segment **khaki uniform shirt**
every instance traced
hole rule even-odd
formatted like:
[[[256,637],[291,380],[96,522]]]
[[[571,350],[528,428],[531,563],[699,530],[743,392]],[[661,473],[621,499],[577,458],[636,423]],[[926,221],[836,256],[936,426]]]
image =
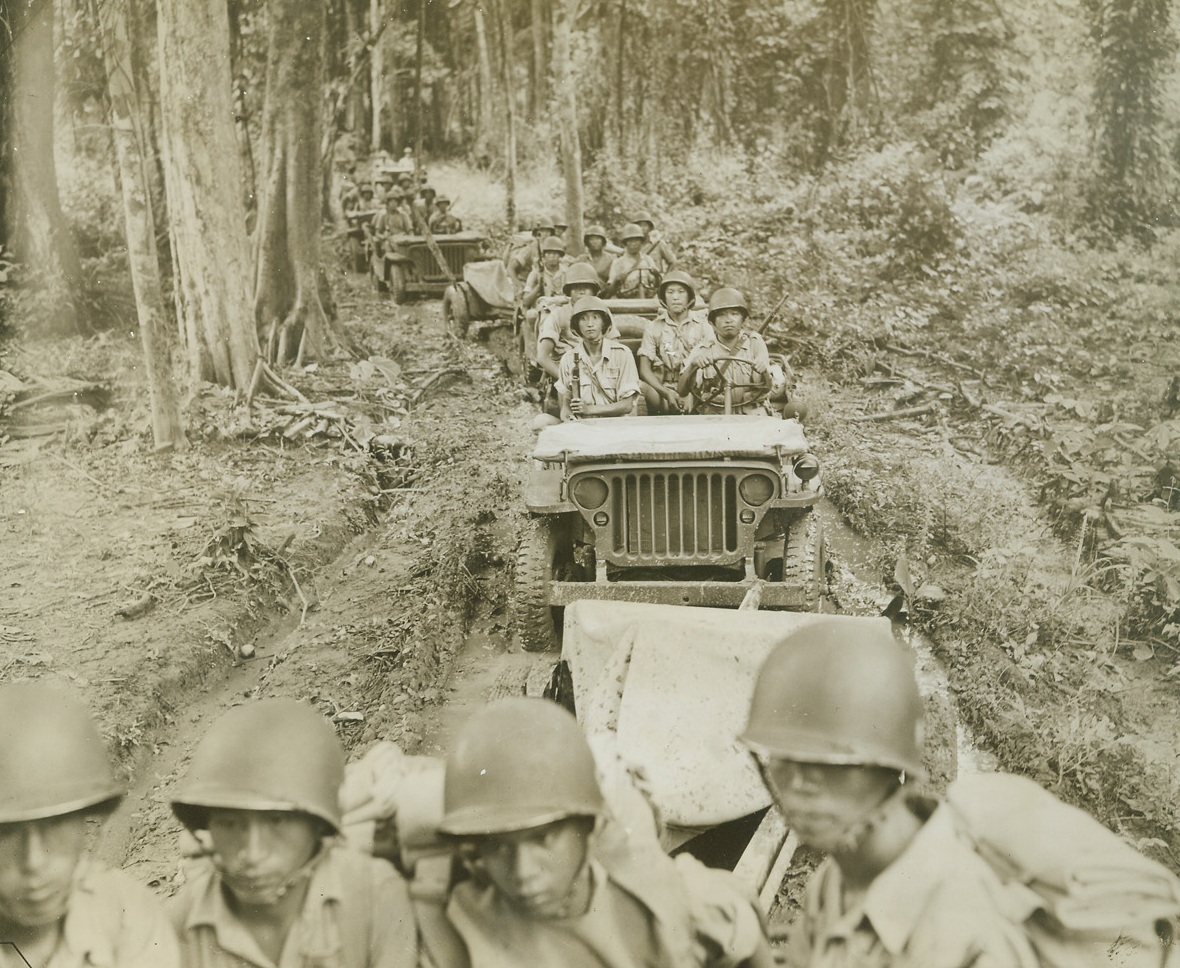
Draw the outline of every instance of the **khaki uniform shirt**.
[[[590,264],[594,267],[604,287],[608,283],[616,256],[605,250],[596,258],[586,251],[577,256],[573,261]]]
[[[700,343],[713,337],[713,330],[703,311],[690,310],[684,323],[677,323],[672,320],[665,309],[661,308],[657,316],[647,326],[637,355],[646,357],[662,380],[673,381],[678,378],[691,351]]]
[[[740,361],[718,364],[717,371],[724,371],[724,380],[731,384],[758,384],[763,382],[762,374],[767,373],[770,365],[769,352],[763,339],[758,333],[744,331],[739,334],[737,346],[732,351],[717,340],[715,332],[696,346],[689,355],[685,363],[685,369],[690,365],[702,366],[719,357],[728,357]],[[715,376],[713,370],[706,367],[703,374],[704,385],[709,388],[703,395],[710,396],[714,387],[718,391],[715,399],[710,403],[698,405],[697,410],[704,413],[724,413],[724,401],[723,382]],[[748,395],[756,391],[747,389],[735,393],[735,397],[741,394]],[[749,407],[745,409],[739,404],[736,408],[741,412],[748,412]],[[694,388],[693,392],[699,397],[703,394]],[[698,387],[702,374],[698,370]]]
[[[807,886],[802,913],[794,924],[786,956],[787,968],[1035,968],[1040,965],[1018,922],[1027,911],[1016,911],[998,878],[985,861],[957,836],[949,810],[940,806],[932,814],[900,856],[872,882],[861,901],[850,910],[842,910],[842,873],[830,858],[822,862]]]
[[[563,294],[562,289],[564,278],[564,268],[560,266],[551,272],[542,265],[537,265],[530,273],[525,283],[523,299],[526,306],[532,305],[541,296],[559,296]]]
[[[392,213],[387,211],[381,212],[374,218],[372,226],[374,234],[379,237],[404,234],[413,234],[412,218],[400,208],[396,208]]]
[[[572,313],[572,304],[568,304],[552,307],[543,312],[538,335],[538,353],[541,341],[548,339],[554,343],[554,356],[559,362],[571,346],[580,341],[580,337],[572,331],[570,324]],[[605,336],[612,339],[620,339],[620,333],[613,322]]]
[[[406,883],[390,864],[339,845],[326,846],[312,873],[304,907],[291,928],[277,965],[262,953],[253,936],[227,905],[220,878],[211,863],[173,899],[173,921],[180,940],[183,968],[415,968],[417,961],[417,933]]]
[[[121,871],[105,869],[84,858],[80,865],[71,894],[60,941],[49,960],[47,968],[179,968],[180,958],[175,935],[160,901]],[[0,947],[0,966],[25,968],[26,963],[10,944]]]
[[[465,945],[469,968],[688,968],[734,966],[752,955],[761,946],[761,926],[753,908],[726,872],[709,870],[689,856],[674,861],[656,850],[643,858],[650,871],[640,879],[611,873],[599,861],[591,861],[592,893],[588,910],[583,915],[542,921],[521,916],[492,888],[481,888],[471,882],[460,884],[453,891],[446,910],[447,917]]]
[[[429,227],[432,233],[439,234],[455,234],[462,231],[462,225],[461,220],[448,211],[447,213],[437,212],[432,215],[429,220]]]
[[[651,258],[641,252],[638,256],[632,257],[626,254],[617,257],[611,266],[608,284],[614,295],[623,298],[635,298],[653,295],[659,280],[659,273],[657,265]]]
[[[575,357],[580,360],[580,400],[585,404],[611,404],[640,393],[639,381],[635,361],[631,352],[623,343],[608,337],[603,340],[601,358],[596,365],[590,361],[580,341],[560,359],[560,379],[556,386],[558,393],[569,393],[573,375]]]

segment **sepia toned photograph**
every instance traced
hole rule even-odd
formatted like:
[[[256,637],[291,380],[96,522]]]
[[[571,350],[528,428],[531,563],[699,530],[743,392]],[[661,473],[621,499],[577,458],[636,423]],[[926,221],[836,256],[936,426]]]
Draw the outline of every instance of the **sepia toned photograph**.
[[[1171,0],[0,0],[0,968],[1180,968],[1180,7]]]

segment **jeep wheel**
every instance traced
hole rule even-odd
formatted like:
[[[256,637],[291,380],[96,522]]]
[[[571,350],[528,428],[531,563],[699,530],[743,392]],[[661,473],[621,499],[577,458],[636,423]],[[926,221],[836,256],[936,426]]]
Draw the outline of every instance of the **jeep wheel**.
[[[571,549],[565,541],[560,521],[552,517],[531,518],[526,524],[519,547],[515,573],[514,618],[518,640],[525,651],[539,652],[559,649],[564,609],[548,605],[548,583],[568,570],[572,559]]]
[[[397,305],[406,302],[406,277],[404,267],[396,263],[391,263],[388,267],[388,287],[393,300]]]
[[[381,260],[377,258],[370,259],[370,275],[375,289],[378,293],[385,294],[388,292],[388,286],[385,278],[382,274],[384,267]]]
[[[804,611],[820,611],[826,591],[826,577],[825,548],[822,526],[813,508],[806,508],[790,525],[786,537],[782,573],[782,583],[803,588],[805,595]]]
[[[460,285],[453,285],[448,287],[444,294],[443,305],[443,312],[446,329],[449,333],[459,339],[465,339],[470,322],[470,313],[465,294]]]

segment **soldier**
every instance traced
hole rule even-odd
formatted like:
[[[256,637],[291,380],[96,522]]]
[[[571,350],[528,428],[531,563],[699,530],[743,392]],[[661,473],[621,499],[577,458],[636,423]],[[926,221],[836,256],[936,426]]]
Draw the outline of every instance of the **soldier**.
[[[757,912],[728,872],[709,870],[690,857],[670,859],[642,826],[618,823],[600,788],[590,747],[573,716],[546,699],[503,699],[474,714],[461,728],[445,767],[441,833],[456,843],[471,875],[432,904],[438,916],[422,915],[425,905],[419,904],[423,944],[436,968],[495,968],[523,964],[535,968],[618,968],[629,964],[685,968],[729,968],[743,963],[758,968],[769,963],[769,954]]]
[[[657,291],[661,308],[656,317],[647,324],[642,342],[637,354],[638,370],[642,388],[650,413],[686,413],[691,409],[692,399],[679,395],[677,382],[688,356],[697,345],[711,337],[713,332],[705,313],[692,308],[696,298],[695,284],[691,276],[683,270],[673,270],[663,277]]]
[[[541,263],[532,269],[525,283],[522,298],[522,305],[525,310],[532,309],[540,297],[550,297],[562,294],[563,277],[562,258],[565,254],[565,246],[557,236],[550,236],[541,241]]]
[[[532,242],[513,251],[506,260],[506,265],[511,276],[521,285],[542,257],[540,247],[543,240],[553,235],[555,230],[553,224],[548,218],[540,217],[533,220],[531,231]]]
[[[585,263],[576,262],[564,270],[562,288],[567,301],[562,305],[553,305],[545,312],[538,332],[537,363],[553,380],[559,379],[559,362],[567,351],[579,338],[573,334],[570,324],[572,306],[585,296],[597,296],[600,289],[599,278],[593,267]],[[613,325],[606,335],[617,340],[619,333]]]
[[[823,619],[789,636],[770,655],[759,674],[742,743],[752,751],[778,807],[803,844],[828,854],[807,885],[802,914],[793,927],[786,962],[790,968],[920,966],[924,968],[957,968],[964,965],[1033,968],[1039,963],[1020,928],[1006,915],[1000,880],[986,862],[958,837],[948,809],[914,789],[925,775],[922,759],[923,709],[910,660],[886,627],[870,631]]]
[[[39,681],[0,684],[0,943],[0,966],[66,968],[106,965],[116,968],[178,968],[177,942],[162,906],[149,892],[120,871],[108,870],[85,855],[89,821],[108,817],[124,795],[91,717],[80,701]]]
[[[559,214],[553,218],[554,230],[555,236],[561,240],[568,250],[569,246],[569,239],[567,238],[569,226],[564,216]]]
[[[561,359],[556,387],[561,421],[592,417],[615,417],[629,415],[640,390],[635,362],[630,350],[623,343],[606,336],[614,324],[608,305],[596,297],[586,296],[573,305],[570,322],[571,331],[580,338]]]
[[[607,251],[607,232],[601,225],[591,225],[585,229],[583,241],[586,248],[585,252],[576,257],[575,262],[585,262],[593,266],[599,276],[601,285],[605,286],[610,278],[611,269],[616,257]]]
[[[440,195],[435,201],[437,211],[429,218],[429,226],[432,233],[439,234],[454,234],[462,231],[462,221],[449,211],[451,202],[448,197]]]
[[[614,260],[605,291],[606,297],[633,298],[647,298],[654,295],[659,279],[659,271],[654,261],[642,252],[644,237],[638,225],[632,223],[625,226],[619,238],[625,247],[625,252]]]
[[[435,213],[436,192],[432,187],[424,185],[419,189],[418,196],[412,200],[412,213],[416,231],[424,234],[429,225],[431,219]]]
[[[174,920],[185,968],[270,968],[282,965],[333,965],[346,968],[415,968],[417,951],[415,926],[406,883],[390,864],[344,846],[335,836],[341,832],[340,788],[344,775],[345,751],[330,724],[310,707],[292,699],[266,699],[235,707],[216,721],[198,745],[171,807],[179,820],[210,852],[174,900]]]
[[[358,187],[359,197],[356,208],[357,212],[372,212],[376,207],[376,202],[372,182],[365,180],[359,183]]]
[[[676,254],[669,244],[655,229],[652,217],[648,214],[641,214],[633,220],[643,230],[644,240],[642,251],[652,259],[661,273],[665,273],[673,267],[677,261]]]
[[[380,259],[383,255],[388,239],[393,236],[413,233],[412,217],[406,211],[403,198],[397,189],[392,189],[384,200],[385,210],[377,215],[366,228],[370,237],[370,246],[374,257]]]
[[[708,317],[714,332],[695,347],[689,355],[679,379],[677,390],[681,397],[693,392],[697,399],[696,410],[702,413],[723,413],[725,409],[724,395],[726,384],[732,386],[731,399],[733,413],[752,413],[764,408],[764,400],[772,388],[769,353],[761,335],[742,329],[749,312],[744,296],[736,289],[724,287],[713,292],[708,304]]]

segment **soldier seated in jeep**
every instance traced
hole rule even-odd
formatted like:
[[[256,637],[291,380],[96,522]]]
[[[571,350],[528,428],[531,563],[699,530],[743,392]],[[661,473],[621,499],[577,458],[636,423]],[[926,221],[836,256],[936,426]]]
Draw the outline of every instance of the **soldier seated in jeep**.
[[[541,262],[531,270],[525,283],[521,301],[523,309],[532,310],[540,297],[561,295],[563,281],[562,260],[565,254],[565,245],[557,236],[549,236],[541,242]]]
[[[686,413],[691,409],[692,399],[678,392],[677,380],[690,353],[701,342],[712,338],[713,332],[703,311],[691,309],[696,299],[696,288],[692,277],[684,270],[673,270],[662,279],[657,291],[661,307],[656,317],[648,323],[637,355],[638,371],[649,414]]]
[[[742,329],[749,312],[744,295],[736,289],[723,287],[713,292],[708,304],[708,317],[715,333],[696,346],[688,357],[676,391],[682,396],[692,393],[696,398],[696,413],[766,413],[765,401],[773,388],[769,352],[762,336]]]
[[[654,295],[660,276],[656,263],[642,251],[644,240],[642,229],[633,223],[625,226],[620,236],[626,251],[616,258],[610,269],[610,274],[604,294],[606,298],[649,298]]]
[[[587,296],[574,305],[571,317],[571,329],[580,339],[561,359],[557,389],[562,422],[584,418],[624,416],[630,414],[641,389],[632,352],[622,343],[605,335],[613,324],[612,314],[606,304],[596,297]]]

